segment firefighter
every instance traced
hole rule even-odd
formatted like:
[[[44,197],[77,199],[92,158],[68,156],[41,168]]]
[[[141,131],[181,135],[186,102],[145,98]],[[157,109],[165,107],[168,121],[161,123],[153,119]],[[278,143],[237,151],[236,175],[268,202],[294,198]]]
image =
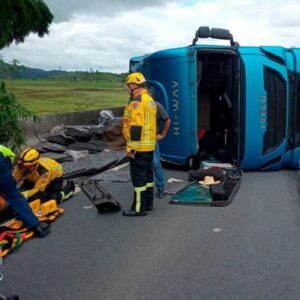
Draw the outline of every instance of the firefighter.
[[[41,157],[38,151],[33,148],[26,148],[21,154],[18,160],[15,168],[13,174],[17,182],[24,180],[21,186],[21,193],[29,202],[39,198],[43,202],[54,199],[59,203],[70,198],[73,195],[75,187],[73,181],[69,181],[64,189],[63,186],[63,166],[51,158]]]
[[[146,81],[142,73],[132,73],[126,78],[126,82],[130,98],[124,112],[123,121],[123,135],[126,141],[126,150],[130,159],[130,168],[131,178],[134,189],[134,198],[131,209],[123,212],[123,216],[146,216],[148,211],[153,210],[153,153],[155,148],[156,138],[156,113],[157,109],[156,104],[146,88]]]
[[[30,230],[34,231],[38,236],[43,237],[47,235],[49,231],[50,224],[40,223],[36,216],[33,213],[27,202],[17,189],[16,182],[11,173],[12,169],[12,164],[15,158],[15,154],[11,150],[4,146],[0,145],[0,192],[4,197],[9,204],[11,208]]]

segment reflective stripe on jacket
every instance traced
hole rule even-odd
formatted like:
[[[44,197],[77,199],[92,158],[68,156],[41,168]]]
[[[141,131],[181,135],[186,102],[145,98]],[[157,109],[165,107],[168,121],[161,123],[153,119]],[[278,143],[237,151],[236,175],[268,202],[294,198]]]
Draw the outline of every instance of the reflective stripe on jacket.
[[[155,149],[156,137],[156,114],[157,108],[155,102],[146,89],[129,101],[124,111],[123,122],[123,135],[126,140],[126,148],[127,152],[131,152],[131,150],[144,152],[148,151],[152,151]]]
[[[33,188],[27,191],[27,197],[31,197],[38,192],[43,192],[50,183],[57,178],[61,178],[63,175],[63,166],[54,160],[49,158],[42,157],[38,159],[38,166],[35,170],[31,172],[25,173],[24,169],[19,168],[19,166],[15,167],[13,175],[18,183],[23,179],[27,179],[35,184]]]
[[[15,158],[15,154],[8,148],[2,145],[0,145],[0,153],[2,153],[4,157],[9,158],[11,162],[12,164]]]

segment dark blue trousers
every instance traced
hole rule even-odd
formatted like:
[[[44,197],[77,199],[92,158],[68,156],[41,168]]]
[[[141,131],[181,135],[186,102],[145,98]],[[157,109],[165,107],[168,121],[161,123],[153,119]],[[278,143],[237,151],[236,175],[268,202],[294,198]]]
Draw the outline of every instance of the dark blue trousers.
[[[21,195],[17,188],[15,179],[12,175],[12,171],[6,158],[0,153],[0,192],[8,202],[11,208],[24,223],[29,229],[39,224],[39,221],[32,211],[28,204],[27,200],[23,197]]]
[[[151,207],[153,208],[153,151],[145,152],[139,152],[139,151],[135,153],[135,158],[130,160],[130,168],[131,178],[134,189],[134,200],[130,209],[136,212],[141,212],[145,211]]]

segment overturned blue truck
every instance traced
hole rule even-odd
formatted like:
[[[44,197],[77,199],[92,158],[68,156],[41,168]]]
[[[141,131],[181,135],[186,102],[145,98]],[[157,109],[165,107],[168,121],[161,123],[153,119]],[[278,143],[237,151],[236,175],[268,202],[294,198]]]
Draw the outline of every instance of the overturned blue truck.
[[[137,57],[133,57],[130,61],[130,72],[142,72],[147,79],[148,85],[156,100],[162,104],[170,115],[172,122],[170,132],[160,145],[161,155],[165,160],[179,164],[193,164],[204,153],[206,157],[217,158],[232,163],[245,170],[277,170],[284,167],[294,169],[299,168],[300,138],[300,48],[292,48],[288,49],[278,46],[261,46],[255,47],[241,46],[235,42],[231,33],[226,29],[199,27],[191,45],[184,47],[164,50]],[[200,45],[196,44],[199,38],[208,38],[228,40],[231,45]]]

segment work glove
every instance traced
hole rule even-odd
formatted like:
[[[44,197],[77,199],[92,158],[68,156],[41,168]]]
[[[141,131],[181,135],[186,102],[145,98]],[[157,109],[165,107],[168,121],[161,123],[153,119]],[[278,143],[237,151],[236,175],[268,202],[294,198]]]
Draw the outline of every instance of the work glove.
[[[25,191],[21,192],[21,195],[26,199],[28,199],[28,191]]]

